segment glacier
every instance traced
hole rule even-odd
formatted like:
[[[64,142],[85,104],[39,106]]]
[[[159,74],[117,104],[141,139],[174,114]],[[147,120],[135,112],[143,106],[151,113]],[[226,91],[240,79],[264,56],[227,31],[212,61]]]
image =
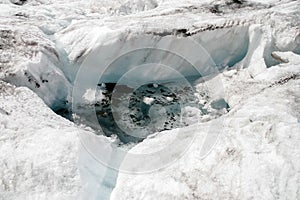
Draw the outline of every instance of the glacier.
[[[300,159],[299,132],[300,66],[300,2],[291,0],[258,0],[240,1],[220,0],[188,1],[168,0],[124,0],[120,1],[46,0],[0,0],[0,150],[0,199],[184,199],[299,199]],[[176,125],[155,130],[137,142],[124,144],[125,139],[114,130],[105,135],[98,121],[94,105],[106,99],[108,95],[119,98],[114,92],[108,94],[103,89],[115,84],[125,90],[124,95],[131,92],[130,87],[135,88],[155,82],[154,87],[164,84],[175,91],[171,83],[176,82],[193,89],[182,102],[197,100],[182,107],[183,126]],[[112,105],[113,116],[122,118],[127,112],[127,99]],[[148,111],[152,118],[166,119],[159,112],[162,108],[158,107]],[[145,96],[141,104],[152,105],[156,102],[151,96]],[[127,126],[128,121],[120,119],[119,126]],[[166,102],[173,102],[175,98],[168,94]],[[81,121],[80,115],[87,115],[87,121]],[[165,127],[157,122],[154,127]]]

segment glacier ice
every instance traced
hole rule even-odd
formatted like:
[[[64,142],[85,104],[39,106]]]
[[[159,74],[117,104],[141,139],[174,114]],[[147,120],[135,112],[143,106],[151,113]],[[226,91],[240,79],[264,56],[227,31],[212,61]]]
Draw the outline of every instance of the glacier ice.
[[[219,199],[257,198],[262,199],[297,199],[299,195],[299,136],[299,55],[300,51],[299,16],[299,2],[290,0],[251,0],[240,3],[236,1],[220,1],[136,0],[132,1],[28,0],[22,5],[16,5],[7,0],[0,0],[0,134],[1,161],[0,166],[0,199],[72,199],[76,198],[89,199]],[[131,78],[136,78],[139,82],[155,80],[156,89],[161,84],[178,78],[177,74],[150,63],[169,64],[183,76],[192,78],[193,95],[203,107],[197,108],[191,103],[182,109],[183,122],[189,125],[175,129],[170,128],[150,135],[141,142],[134,145],[128,144],[121,147],[126,153],[116,153],[114,147],[121,143],[114,133],[107,137],[84,125],[77,125],[57,115],[51,110],[68,113],[73,106],[84,106],[87,116],[94,105],[106,99],[104,89],[116,84],[124,89],[123,83],[134,85]],[[134,154],[149,153],[168,145],[176,137],[179,150],[189,139],[194,138],[186,153],[161,170],[137,175],[113,170],[97,160],[97,153],[101,155],[106,163],[131,172],[138,169],[149,169],[153,166],[158,166],[157,158],[174,160],[164,154],[138,162],[132,158]],[[204,132],[212,123],[222,132],[209,154],[203,154]],[[151,97],[144,95],[140,103],[148,111],[147,105],[155,103]],[[78,138],[83,137],[93,145],[87,150]],[[162,53],[152,47],[178,52],[182,55]],[[92,63],[86,62],[93,54],[103,62]],[[205,51],[192,47],[191,41],[202,46]],[[138,46],[150,48],[134,52],[129,51]],[[76,105],[71,104],[75,94],[81,101]],[[153,117],[161,107],[148,110]],[[134,70],[136,65],[144,65],[143,71]],[[207,71],[205,66],[214,66],[218,70]],[[165,100],[171,102],[177,99],[169,95]],[[104,73],[101,80],[97,80],[99,71]],[[85,72],[81,66],[92,64]],[[131,71],[121,81],[116,83],[123,75]],[[176,154],[176,148],[169,148],[170,152]],[[117,56],[116,62],[106,63]],[[74,93],[74,86],[82,89]],[[194,62],[185,62],[182,56]],[[102,147],[96,141],[101,140]],[[200,66],[200,73],[195,67]],[[217,87],[221,81],[222,87]]]

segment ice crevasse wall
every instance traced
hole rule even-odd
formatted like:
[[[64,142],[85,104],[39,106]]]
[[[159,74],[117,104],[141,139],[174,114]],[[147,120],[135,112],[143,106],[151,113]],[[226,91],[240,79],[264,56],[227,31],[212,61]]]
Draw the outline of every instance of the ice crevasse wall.
[[[101,47],[101,51],[114,53],[111,49],[115,50],[117,56],[117,50],[122,48],[126,44],[125,48],[129,48],[125,40],[136,42],[143,42],[143,46],[154,46],[159,42],[161,37],[169,37],[166,47],[177,48],[181,48],[186,39],[179,36],[174,36],[176,30],[169,35],[163,36],[139,33],[133,33],[123,32],[119,30],[114,31],[104,28],[97,27],[91,29],[90,27],[82,27],[78,30],[64,33],[59,39],[69,48],[73,45],[72,51],[68,54],[55,46],[60,46],[48,40],[46,44],[36,44],[35,38],[24,38],[31,33],[22,33],[22,30],[7,30],[7,35],[16,33],[19,36],[23,45],[27,45],[25,50],[20,50],[18,54],[24,53],[28,54],[32,53],[32,59],[26,61],[18,64],[12,68],[8,68],[3,74],[5,80],[16,85],[23,86],[27,86],[33,90],[53,109],[57,110],[66,106],[71,94],[72,83],[79,68],[81,63],[86,55],[94,49]],[[292,40],[282,44],[278,47],[274,40],[276,40],[272,34],[272,29],[264,26],[255,24],[228,28],[223,28],[196,33],[191,36],[192,40],[202,45],[216,64],[220,71],[228,67],[238,66],[241,68],[248,68],[250,75],[255,76],[267,68],[279,62],[270,56],[272,52],[280,49],[297,51],[295,44],[300,37],[290,39]],[[110,82],[114,82],[126,71],[130,69],[130,59],[123,71],[108,71],[104,81]],[[183,67],[178,71],[187,76],[192,76],[194,72],[191,68],[186,69]],[[143,60],[141,58],[131,57],[133,61],[142,64]],[[104,59],[109,59],[111,55],[104,55]],[[87,34],[82,34],[83,29],[88,30]],[[139,77],[148,76],[147,71]],[[157,61],[161,57],[151,58]],[[203,59],[208,59],[205,54]],[[90,38],[94,40],[89,43]],[[96,70],[100,66],[95,66]],[[68,56],[67,58],[60,56]],[[47,82],[51,79],[51,83]],[[34,50],[31,50],[31,45]],[[136,44],[131,45],[136,46]]]
[[[103,59],[108,59],[118,54],[118,50],[124,48],[131,48],[127,41],[132,42],[135,47],[137,42],[141,46],[154,46],[160,42],[161,38],[168,37],[168,44],[160,44],[169,48],[178,49],[182,48],[185,38],[191,39],[202,46],[208,53],[219,70],[231,67],[248,68],[250,76],[255,76],[266,68],[280,63],[270,55],[275,51],[292,51],[299,54],[299,33],[296,20],[287,18],[282,21],[279,14],[271,14],[265,11],[264,19],[251,13],[250,16],[230,19],[216,19],[214,23],[209,23],[200,18],[200,22],[187,19],[192,24],[186,25],[185,18],[179,19],[177,23],[171,23],[172,17],[168,16],[164,17],[146,17],[145,24],[139,24],[138,19],[131,22],[124,20],[124,24],[120,26],[118,18],[107,24],[99,20],[81,20],[75,21],[65,28],[53,34],[46,32],[44,27],[39,28],[31,24],[21,27],[4,26],[1,33],[8,48],[4,53],[2,57],[5,66],[1,73],[1,77],[11,83],[21,86],[27,86],[38,94],[49,106],[55,110],[69,106],[73,83],[80,66],[89,53],[96,49],[100,49]],[[105,78],[107,82],[114,82],[122,73],[130,68],[130,60],[126,60],[123,71],[107,71]],[[185,75],[193,75],[193,70],[182,68],[178,70]],[[162,20],[161,27],[152,27],[156,20]],[[132,57],[131,59],[138,63],[143,63],[142,58]],[[162,59],[153,55],[151,59]],[[13,57],[18,59],[9,61]],[[289,29],[288,34],[284,29]],[[192,53],[196,55],[197,51]]]
[[[296,55],[300,53],[300,41],[299,24],[296,17],[283,18],[278,14],[262,13],[255,15],[253,13],[246,17],[242,16],[238,20],[235,16],[231,16],[226,19],[217,19],[212,23],[199,20],[182,19],[174,23],[172,16],[160,17],[148,15],[145,19],[144,25],[137,20],[129,21],[126,15],[123,22],[118,19],[114,19],[108,22],[104,22],[98,19],[88,20],[75,20],[64,28],[58,30],[54,27],[44,25],[37,25],[36,22],[13,26],[5,22],[0,31],[2,41],[4,41],[5,50],[1,49],[1,63],[0,78],[17,86],[26,86],[35,92],[51,108],[59,113],[70,110],[71,104],[72,91],[77,73],[81,65],[93,50],[100,49],[104,60],[118,55],[119,50],[133,47],[137,45],[142,46],[152,46],[159,45],[167,48],[178,49],[188,54],[190,49],[182,50],[183,44],[188,40],[192,40],[200,44],[208,53],[220,72],[232,69],[245,69],[250,78],[257,77],[268,68],[284,62],[291,62]],[[117,70],[107,71],[104,77],[104,82],[115,82],[126,71],[130,70],[131,64],[143,64],[146,58],[140,58],[140,53],[126,60],[126,65],[124,65],[123,71]],[[168,58],[150,51],[147,55],[148,62],[160,60],[168,62]],[[194,75],[194,71],[188,67],[178,67],[177,71],[186,76]],[[159,73],[157,79],[169,80],[168,74]],[[291,13],[296,15],[297,2],[294,2]],[[139,78],[143,79],[149,75],[146,70],[143,74],[139,74]],[[235,102],[226,97],[229,105],[234,106]],[[199,58],[200,63],[207,61],[206,55],[203,59]],[[161,20],[161,25],[155,26],[157,20]],[[123,59],[116,65],[125,63]],[[171,10],[170,12],[176,15],[176,11]],[[115,198],[120,197],[115,192]],[[94,71],[100,66],[96,65]],[[160,42],[169,41],[165,44]],[[92,71],[88,74],[93,75]],[[86,84],[82,82],[78,84]]]

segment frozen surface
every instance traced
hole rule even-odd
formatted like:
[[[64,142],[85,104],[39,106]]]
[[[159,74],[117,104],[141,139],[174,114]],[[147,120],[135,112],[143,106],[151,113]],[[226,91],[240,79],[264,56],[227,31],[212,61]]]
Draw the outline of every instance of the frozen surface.
[[[121,1],[109,0],[101,1],[55,0],[0,0],[0,199],[171,199],[299,199],[300,165],[299,127],[300,71],[300,24],[299,1],[285,0],[249,0],[241,4],[228,0],[183,1],[175,0],[125,0]],[[121,52],[137,47],[154,46],[181,52],[185,58],[193,58],[201,66],[213,63],[221,71],[206,83],[221,79],[224,89],[223,98],[230,108],[223,116],[222,132],[215,147],[209,155],[202,159],[200,145],[203,141],[203,132],[195,132],[196,128],[204,129],[217,120],[209,115],[198,120],[199,110],[189,106],[185,107],[186,124],[194,124],[181,129],[164,131],[153,135],[131,149],[129,153],[136,153],[153,151],[153,146],[162,147],[170,141],[175,131],[189,134],[196,133],[195,140],[186,154],[173,164],[156,172],[137,175],[119,173],[100,164],[78,142],[78,130],[99,138],[109,146],[117,140],[113,137],[95,136],[93,130],[75,124],[59,116],[52,111],[63,112],[70,110],[74,85],[77,73],[81,66],[94,50],[100,51],[101,61],[105,64]],[[174,64],[176,71],[185,76],[193,76],[195,72],[188,63],[177,63],[176,57],[169,57],[153,51],[145,51],[128,59],[124,58],[117,61],[112,67],[105,71],[105,66],[92,66],[86,79],[80,81],[79,86],[88,86],[90,80],[97,77],[94,72],[100,69],[104,71],[103,82],[116,82],[124,72],[132,70],[135,65],[160,61]],[[130,75],[127,81],[134,77],[144,80],[150,77],[158,81],[166,81],[175,78],[167,70],[153,74],[150,68],[146,69]],[[96,88],[88,87],[80,93],[88,106],[104,98],[101,94],[95,100]],[[189,48],[183,48],[188,41],[192,41],[202,46],[208,53],[191,52]],[[200,81],[195,84],[195,96],[200,96],[205,85]],[[115,161],[120,168],[130,159],[124,155]],[[153,99],[147,97],[142,99],[146,105],[153,103]],[[151,165],[152,160],[148,160],[144,165]],[[199,102],[205,104],[205,100],[200,98]],[[109,156],[114,155],[109,152],[104,152]]]
[[[231,110],[224,118],[222,132],[214,149],[205,159],[201,159],[201,149],[199,145],[204,140],[201,131],[197,133],[195,141],[185,156],[173,165],[157,172],[140,175],[119,174],[118,181],[111,199],[212,199],[245,199],[250,198],[265,199],[288,198],[295,199],[299,198],[299,167],[299,121],[299,90],[300,85],[299,78],[292,78],[286,82],[278,82],[278,80],[285,79],[287,75],[295,74],[299,77],[299,66],[291,65],[271,68],[267,70],[254,80],[244,71],[239,71],[229,79],[225,74],[219,75],[226,87],[227,97]],[[154,139],[147,140],[133,149],[134,152],[144,152],[147,148],[152,148],[154,143],[170,139],[168,134],[160,134]],[[198,128],[193,126],[181,130],[185,131],[202,130],[209,124],[201,123]],[[147,165],[151,165],[151,161],[147,161]],[[239,95],[242,88],[243,96]],[[271,76],[276,72],[276,78]]]
[[[21,87],[17,88],[1,81],[0,84],[0,147],[1,152],[0,157],[0,199],[63,199],[73,199],[79,196],[80,188],[80,183],[79,172],[77,168],[78,150],[77,128],[67,120],[57,115],[47,107],[39,97],[27,88]]]

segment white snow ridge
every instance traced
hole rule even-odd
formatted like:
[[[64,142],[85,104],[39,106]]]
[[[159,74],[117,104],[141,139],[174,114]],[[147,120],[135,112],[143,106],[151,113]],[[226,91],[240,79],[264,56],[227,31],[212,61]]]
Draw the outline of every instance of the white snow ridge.
[[[36,199],[133,200],[256,199],[300,199],[300,8],[300,2],[292,0],[186,0],[94,0],[90,1],[76,0],[0,0],[0,200]]]

